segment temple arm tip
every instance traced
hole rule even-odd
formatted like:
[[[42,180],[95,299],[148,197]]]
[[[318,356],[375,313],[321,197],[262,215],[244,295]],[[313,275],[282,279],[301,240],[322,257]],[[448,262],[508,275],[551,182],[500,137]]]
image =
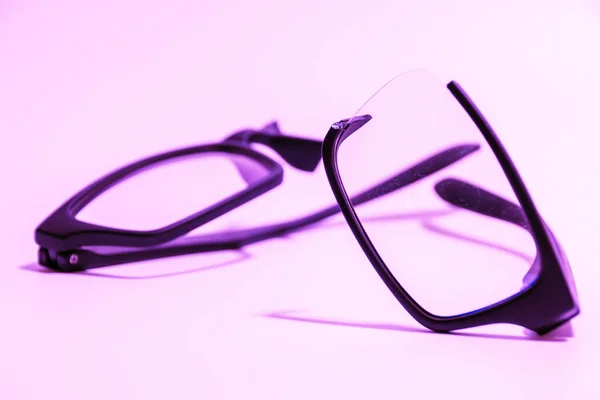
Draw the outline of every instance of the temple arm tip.
[[[497,195],[487,191],[478,186],[456,178],[446,178],[435,184],[434,188],[439,197],[451,205],[517,225],[529,230],[529,224],[522,208],[518,205]]]

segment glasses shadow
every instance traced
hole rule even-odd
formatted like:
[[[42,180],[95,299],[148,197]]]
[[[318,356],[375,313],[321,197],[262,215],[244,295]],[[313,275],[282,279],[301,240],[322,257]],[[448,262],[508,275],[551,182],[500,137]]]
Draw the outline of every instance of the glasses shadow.
[[[135,275],[123,275],[100,272],[92,270],[83,271],[68,273],[68,275],[102,278],[129,280],[143,280],[164,278],[181,276],[186,275],[209,271],[235,265],[251,258],[252,256],[248,253],[240,250],[236,252],[236,256],[234,259],[189,269],[163,273],[156,274],[133,276]],[[43,267],[36,263],[31,263],[18,268],[23,270],[40,273],[49,274],[66,274],[64,273],[50,270]]]
[[[446,208],[447,209],[417,211],[408,213],[402,213],[377,215],[373,215],[361,218],[361,222],[371,222],[382,223],[406,220],[420,220],[424,221],[433,218],[448,216],[458,212],[454,209]],[[323,230],[344,227],[348,227],[347,220],[343,219],[338,221],[322,221],[312,225],[301,228],[294,232],[283,236],[293,236],[298,233],[314,230]]]
[[[281,320],[341,327],[405,332],[412,333],[440,334],[449,336],[507,340],[526,341],[555,342],[565,342],[572,336],[572,327],[570,322],[559,328],[542,336],[538,335],[534,332],[525,329],[523,336],[497,334],[462,332],[439,333],[424,328],[392,323],[365,322],[361,321],[352,321],[336,319],[316,318],[316,317],[293,315],[294,311],[275,311],[257,315],[260,317]]]

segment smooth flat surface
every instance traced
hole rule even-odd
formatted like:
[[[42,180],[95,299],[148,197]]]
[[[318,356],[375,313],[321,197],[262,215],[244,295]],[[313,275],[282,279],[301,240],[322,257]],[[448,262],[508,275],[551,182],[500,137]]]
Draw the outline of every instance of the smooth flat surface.
[[[474,2],[265,2],[115,2],[79,3],[65,0],[51,3],[7,1],[0,6],[0,108],[2,203],[0,294],[0,399],[95,399],[382,398],[597,399],[600,395],[596,379],[599,361],[598,330],[600,270],[597,266],[597,146],[599,90],[600,7],[597,2]],[[48,213],[86,184],[121,164],[165,149],[216,140],[241,127],[260,127],[276,117],[284,130],[321,139],[333,121],[352,115],[375,90],[396,74],[410,68],[426,68],[444,80],[456,79],[465,87],[494,126],[522,174],[540,210],[559,237],[571,261],[583,311],[573,322],[571,335],[565,329],[539,340],[517,327],[492,326],[450,335],[429,334],[407,315],[376,276],[347,227],[336,218],[329,226],[250,246],[242,252],[192,256],[71,275],[47,273],[35,264],[34,228]],[[274,219],[334,201],[321,168],[312,175],[288,173],[285,185],[252,207],[262,211],[255,221],[231,219],[233,225]]]

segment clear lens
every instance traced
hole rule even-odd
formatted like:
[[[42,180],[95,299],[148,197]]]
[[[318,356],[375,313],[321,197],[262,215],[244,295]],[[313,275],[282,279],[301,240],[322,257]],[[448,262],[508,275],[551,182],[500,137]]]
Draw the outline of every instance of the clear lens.
[[[451,316],[473,311],[493,304],[519,292],[523,286],[523,280],[535,259],[536,249],[532,237],[523,227],[484,214],[497,212],[498,206],[481,189],[518,204],[510,185],[491,149],[471,119],[444,84],[426,72],[412,71],[395,78],[374,95],[356,114],[353,120],[369,115],[371,119],[343,142],[338,152],[338,167],[343,184],[349,196],[355,198],[355,210],[370,240],[396,280],[422,307],[439,316]],[[423,162],[421,166],[388,182],[366,196],[369,200],[361,204],[356,196],[365,190],[396,176],[402,171]],[[476,212],[452,205],[437,193],[449,189],[457,202],[467,203],[483,212]],[[473,185],[466,191],[464,182]],[[403,183],[415,182],[399,189]]]
[[[268,170],[260,164],[248,157],[232,154],[211,152],[176,158],[165,162],[155,164],[130,176],[114,186],[94,200],[76,216],[80,220],[114,228],[134,230],[151,230],[164,227],[205,209],[243,190],[253,183],[267,176]]]

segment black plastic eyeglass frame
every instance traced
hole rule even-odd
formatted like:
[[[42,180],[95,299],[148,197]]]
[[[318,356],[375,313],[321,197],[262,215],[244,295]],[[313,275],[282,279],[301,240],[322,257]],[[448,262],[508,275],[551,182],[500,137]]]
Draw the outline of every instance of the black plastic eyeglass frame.
[[[118,169],[89,185],[67,201],[38,226],[35,233],[35,241],[39,245],[38,260],[41,265],[53,270],[63,272],[73,272],[102,267],[187,254],[240,248],[251,243],[276,236],[312,223],[312,219],[302,219],[285,223],[238,231],[185,237],[188,233],[271,190],[281,184],[283,179],[283,168],[278,162],[252,148],[252,144],[259,143],[271,148],[288,163],[295,168],[306,171],[314,171],[321,159],[321,142],[305,138],[283,135],[275,122],[260,130],[242,130],[231,135],[221,142],[178,149],[143,159]],[[268,171],[257,179],[247,179],[248,187],[207,208],[165,227],[150,231],[125,230],[96,225],[78,220],[76,216],[83,208],[112,187],[128,178],[160,163],[172,161],[185,157],[210,153],[226,156],[243,157]],[[245,179],[244,171],[239,171]]]
[[[436,316],[420,306],[393,276],[370,239],[355,211],[356,201],[348,196],[338,169],[337,154],[345,139],[353,134],[372,118],[368,115],[359,116],[334,123],[329,130],[323,143],[323,158],[327,176],[345,219],[370,262],[389,289],[406,310],[422,325],[434,331],[445,332],[488,324],[503,323],[520,325],[536,332],[541,335],[553,330],[580,313],[577,293],[569,263],[559,243],[550,229],[542,219],[519,173],[493,129],[463,88],[454,80],[446,86],[476,125],[495,155],[519,201],[520,206],[469,183],[458,179],[444,179],[435,185],[436,192],[443,200],[455,206],[520,226],[530,233],[537,247],[537,254],[532,266],[523,280],[524,286],[522,291],[496,304],[465,314],[447,317]]]
[[[350,198],[344,188],[337,166],[337,152],[344,139],[370,120],[370,115],[340,121],[332,125],[324,142],[283,134],[275,122],[259,130],[242,130],[231,135],[221,142],[178,149],[146,158],[120,168],[91,184],[69,199],[37,227],[34,239],[39,246],[38,257],[39,264],[56,271],[73,272],[108,266],[187,254],[238,249],[253,243],[297,231],[341,212],[368,258],[387,286],[408,312],[425,327],[441,332],[494,323],[510,323],[520,325],[543,334],[579,314],[577,295],[568,263],[560,246],[539,215],[515,167],[492,129],[472,101],[456,82],[449,82],[448,88],[471,117],[493,150],[516,193],[521,207],[466,182],[448,178],[434,186],[439,196],[452,205],[518,225],[529,231],[537,244],[538,253],[534,263],[524,281],[533,281],[524,291],[495,305],[470,313],[453,317],[438,317],[421,308],[394,278],[370,241],[355,212],[355,207],[408,186],[449,166],[478,150],[479,144],[460,144],[440,151]],[[111,228],[80,221],[75,216],[89,203],[115,185],[137,173],[166,161],[206,153],[244,157],[268,171],[263,176],[249,179],[242,166],[235,164],[248,184],[247,188],[207,208],[165,227],[150,231],[136,231]],[[289,165],[302,171],[314,171],[323,156],[324,166],[337,203],[302,217],[279,223],[247,229],[200,235],[187,235],[193,230],[245,204],[280,185],[283,179],[283,168],[278,162],[253,148],[258,143],[272,149]]]

